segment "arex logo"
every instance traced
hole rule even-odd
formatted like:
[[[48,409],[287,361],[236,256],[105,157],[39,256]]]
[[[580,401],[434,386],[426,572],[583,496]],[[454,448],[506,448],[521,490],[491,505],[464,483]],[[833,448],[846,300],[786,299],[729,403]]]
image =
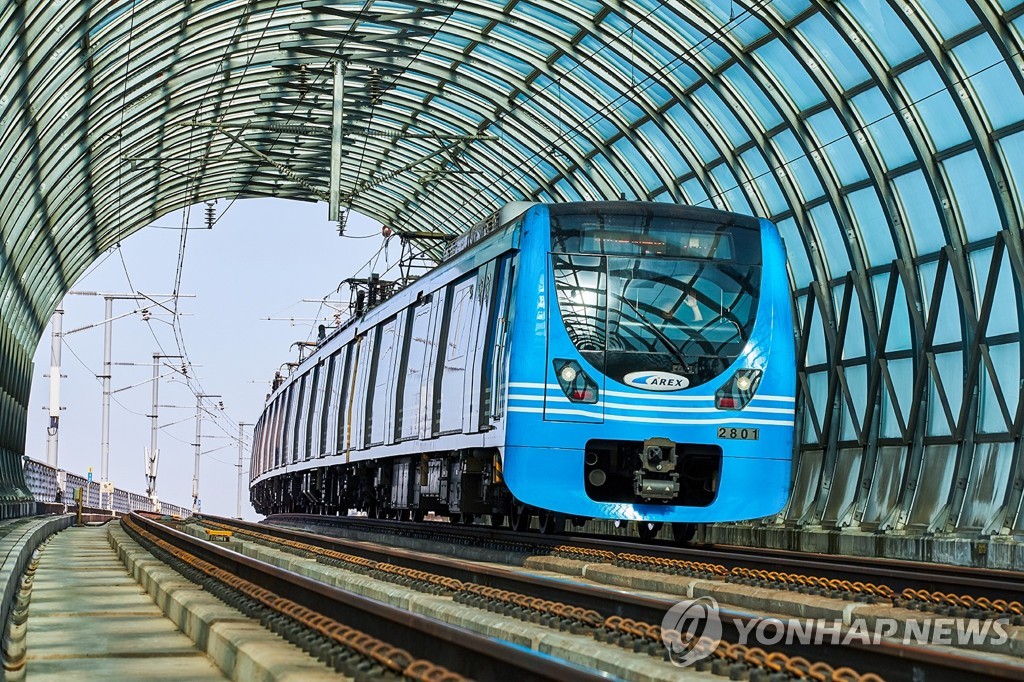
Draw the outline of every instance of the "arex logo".
[[[646,390],[657,391],[673,391],[685,389],[689,386],[689,379],[683,376],[663,371],[643,371],[641,372],[633,372],[625,375],[624,382],[628,385]]]

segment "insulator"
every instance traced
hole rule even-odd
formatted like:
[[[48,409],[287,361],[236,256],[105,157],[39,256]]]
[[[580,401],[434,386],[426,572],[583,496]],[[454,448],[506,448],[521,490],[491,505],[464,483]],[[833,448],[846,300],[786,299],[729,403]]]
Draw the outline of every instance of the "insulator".
[[[348,216],[348,212],[346,211],[339,214],[339,218],[337,222],[338,234],[340,236],[344,236],[347,223]]]
[[[212,229],[216,220],[216,214],[213,202],[206,202],[205,215],[206,225],[207,229]]]

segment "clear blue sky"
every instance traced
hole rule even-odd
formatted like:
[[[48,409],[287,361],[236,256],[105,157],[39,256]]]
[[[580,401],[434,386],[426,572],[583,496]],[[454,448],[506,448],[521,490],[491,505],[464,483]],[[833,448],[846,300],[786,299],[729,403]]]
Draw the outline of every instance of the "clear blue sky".
[[[332,294],[342,280],[355,274],[376,256],[383,243],[378,223],[353,213],[345,232],[368,239],[339,238],[335,224],[327,221],[327,205],[268,199],[216,203],[219,219],[213,230],[188,230],[180,292],[198,297],[180,300],[182,339],[204,393],[223,395],[224,417],[204,420],[200,488],[203,512],[229,516],[235,513],[237,461],[237,423],[257,421],[275,368],[297,357],[291,343],[315,337],[315,322],[264,321],[268,317],[329,317],[331,311],[300,300],[330,298],[348,301],[347,288]],[[62,411],[58,465],[83,477],[91,465],[96,481],[100,475],[102,385],[94,374],[102,373],[103,328],[99,326],[66,335],[63,355]],[[120,251],[107,252],[71,289],[105,292],[171,293],[174,285],[184,215],[180,211],[164,217],[123,241]],[[182,408],[160,408],[160,466],[157,484],[159,499],[187,507],[191,505],[191,483],[194,463],[195,397],[185,385],[168,377],[160,381],[160,404]],[[110,478],[121,488],[144,494],[144,449],[150,442],[151,382],[116,393],[111,403]],[[113,321],[113,390],[150,380],[153,353],[179,354],[168,315],[155,315],[149,325],[136,314]],[[35,356],[26,450],[29,457],[45,461],[50,345],[50,330],[47,326]],[[101,297],[67,295],[64,300],[64,332],[103,321],[104,303]],[[400,244],[393,238],[385,251],[378,253],[374,270],[382,273],[399,258]],[[205,227],[202,204],[188,211],[188,226]],[[128,301],[114,301],[114,317],[137,307]],[[243,513],[256,519],[245,491]],[[115,363],[141,363],[136,368]]]

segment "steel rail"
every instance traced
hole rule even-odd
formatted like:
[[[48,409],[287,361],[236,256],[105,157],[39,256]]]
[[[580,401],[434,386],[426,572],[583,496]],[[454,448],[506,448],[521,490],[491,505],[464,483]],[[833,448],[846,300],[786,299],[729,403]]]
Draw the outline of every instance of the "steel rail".
[[[132,513],[131,518],[151,534],[180,549],[234,575],[339,622],[357,625],[363,632],[451,670],[477,680],[578,680],[582,682],[605,680],[607,676],[573,665],[551,656],[491,638],[331,586],[240,554],[181,532],[148,517]]]
[[[640,553],[658,557],[719,564],[728,569],[740,567],[773,571],[801,572],[830,579],[885,581],[897,594],[907,589],[952,593],[962,593],[969,590],[972,596],[991,599],[1020,600],[1024,590],[1024,572],[997,569],[977,568],[904,560],[862,557],[726,545],[690,546],[681,547],[662,542],[649,543],[635,539],[572,533],[547,535],[536,532],[521,533],[482,526],[461,526],[432,522],[410,523],[357,517],[342,517],[296,514],[282,514],[268,517],[267,523],[296,521],[301,523],[334,527],[360,525],[372,532],[408,530],[454,537],[471,538],[474,542],[487,541],[533,544],[539,549],[549,549],[566,544],[603,551]]]
[[[426,572],[441,573],[445,576],[490,587],[523,593],[596,611],[605,616],[614,615],[659,625],[668,610],[677,603],[679,599],[640,594],[619,588],[578,583],[566,578],[555,579],[525,573],[521,571],[445,557],[433,556],[406,549],[324,536],[267,524],[257,524],[231,519],[205,517],[225,525],[303,543],[324,549],[339,551]],[[772,649],[790,656],[800,656],[813,660],[825,660],[834,667],[845,666],[864,672],[876,672],[891,682],[902,680],[912,682],[1024,679],[1024,661],[1017,665],[995,659],[987,654],[968,650],[953,651],[934,647],[880,641],[876,644],[842,643],[845,633],[835,642],[804,644],[796,640],[772,645]],[[724,641],[740,642],[740,632],[750,632],[767,616],[740,609],[720,606]],[[339,520],[345,517],[313,517],[325,520]],[[819,632],[816,624],[811,631]]]

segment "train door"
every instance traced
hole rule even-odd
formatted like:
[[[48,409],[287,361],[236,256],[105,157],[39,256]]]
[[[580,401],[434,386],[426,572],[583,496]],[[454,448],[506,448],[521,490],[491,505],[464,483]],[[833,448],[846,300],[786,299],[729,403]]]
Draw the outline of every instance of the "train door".
[[[603,404],[606,355],[608,274],[606,256],[554,253],[550,256],[550,280],[553,284],[548,296],[548,337],[545,376],[553,378],[545,381],[544,420],[551,421],[594,423],[603,422]],[[555,380],[551,372],[561,372],[563,368],[575,377],[581,369],[598,386],[598,395],[591,399],[586,397],[586,384],[581,377],[571,381]]]
[[[493,312],[488,318],[488,328],[484,346],[483,373],[480,385],[481,397],[480,427],[485,428],[491,426],[502,418],[504,412],[508,367],[508,347],[512,325],[514,283],[516,271],[516,254],[509,254],[499,259],[495,272],[493,302]]]
[[[422,297],[409,312],[407,338],[402,368],[399,374],[399,388],[397,401],[396,438],[400,441],[419,438],[424,406],[427,404],[425,393],[428,385],[424,378],[427,371],[430,344],[430,325],[433,300],[430,295]]]
[[[443,331],[444,344],[440,351],[440,392],[435,397],[435,403],[439,408],[437,418],[437,433],[441,435],[462,432],[467,403],[466,384],[467,367],[470,353],[470,344],[475,321],[475,309],[474,302],[478,277],[474,273],[450,286],[451,293],[446,325]]]
[[[489,346],[490,314],[496,284],[495,280],[496,261],[491,261],[481,266],[477,273],[477,286],[472,302],[471,314],[472,318],[468,332],[468,341],[469,346],[464,393],[466,400],[463,416],[463,431],[467,433],[479,432],[484,424],[481,415],[486,415],[487,409],[483,404],[481,387],[484,383],[484,377],[489,375],[489,361],[492,350]]]

